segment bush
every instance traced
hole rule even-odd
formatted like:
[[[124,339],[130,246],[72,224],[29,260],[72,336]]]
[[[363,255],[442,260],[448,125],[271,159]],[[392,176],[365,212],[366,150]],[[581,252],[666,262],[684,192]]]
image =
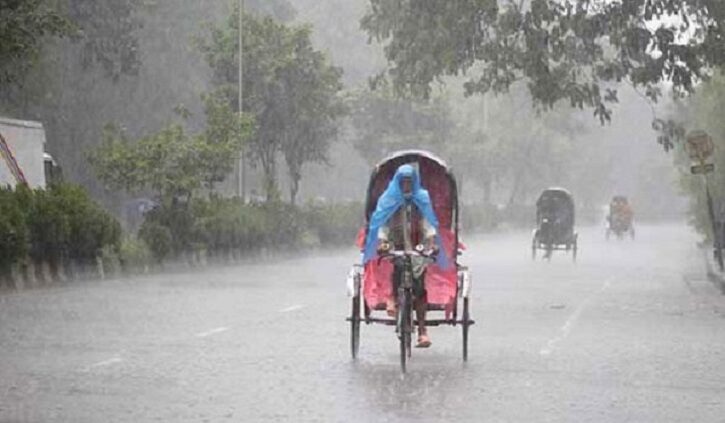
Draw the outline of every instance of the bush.
[[[360,228],[364,226],[364,206],[360,203],[352,202],[343,204],[318,204],[310,203],[305,206],[304,213],[308,229],[318,235],[321,245],[350,245],[354,244],[356,235]]]
[[[122,269],[127,272],[131,272],[135,270],[146,269],[151,265],[154,255],[146,243],[142,239],[131,237],[125,237],[121,243],[118,257]]]
[[[304,216],[296,206],[280,202],[272,202],[258,206],[264,214],[265,223],[264,221],[265,234],[264,245],[275,248],[292,247],[296,245],[300,239],[303,232],[305,223]]]
[[[117,251],[120,244],[121,230],[120,224],[110,215],[93,201],[81,187],[65,183],[52,185],[46,190],[31,190],[24,186],[19,186],[16,190],[0,189],[0,266],[5,268],[28,255],[35,261],[46,261],[55,267],[65,258],[84,263],[94,262],[97,257],[101,256],[104,248]]]
[[[26,255],[28,248],[29,235],[25,215],[18,197],[13,191],[6,188],[0,188],[0,276],[8,272],[11,265]]]
[[[70,237],[70,217],[67,212],[74,207],[64,206],[65,199],[62,193],[38,190],[33,192],[26,188],[19,188],[18,193],[26,211],[27,223],[30,233],[30,257],[37,261],[48,261],[57,264],[68,250]]]
[[[57,226],[58,239],[50,239],[51,246],[58,242],[66,235],[65,248],[69,258],[81,262],[91,262],[101,255],[102,249],[107,246],[119,251],[122,230],[118,221],[94,202],[83,188],[69,184],[59,184],[51,186],[47,193],[36,191],[36,203],[38,208],[47,207],[52,213],[56,220],[48,222],[53,226]],[[44,201],[51,204],[43,205]]]
[[[196,231],[196,219],[189,204],[177,202],[171,202],[157,207],[146,214],[144,221],[139,231],[139,236],[148,246],[156,259],[160,262],[169,257],[177,257],[183,253],[191,250],[197,236]]]
[[[363,206],[358,203],[321,205],[309,204],[301,208],[281,202],[273,202],[262,204],[243,204],[237,199],[212,198],[211,200],[194,200],[189,204],[161,205],[147,214],[139,232],[139,238],[146,244],[156,260],[160,261],[194,251],[204,250],[213,255],[255,251],[263,248],[286,249],[299,247],[312,248],[322,245],[350,245],[354,242],[356,233],[363,223]]]
[[[153,219],[146,219],[139,230],[139,239],[143,241],[148,247],[156,262],[160,263],[171,256],[174,250],[173,246],[174,242],[172,232],[170,228]]]

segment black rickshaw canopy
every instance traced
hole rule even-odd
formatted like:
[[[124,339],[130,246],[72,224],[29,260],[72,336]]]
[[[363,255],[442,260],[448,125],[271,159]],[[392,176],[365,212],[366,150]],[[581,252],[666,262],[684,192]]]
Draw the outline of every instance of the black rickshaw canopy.
[[[537,209],[537,217],[547,213],[566,212],[571,221],[567,223],[573,226],[575,222],[575,207],[572,194],[566,189],[558,187],[552,187],[543,191],[536,203]]]

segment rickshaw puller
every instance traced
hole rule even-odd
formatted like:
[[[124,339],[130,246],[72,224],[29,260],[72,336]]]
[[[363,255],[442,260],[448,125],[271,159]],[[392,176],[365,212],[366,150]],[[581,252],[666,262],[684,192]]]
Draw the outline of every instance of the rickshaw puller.
[[[431,252],[435,252],[439,249],[437,243],[437,228],[438,222],[432,208],[428,192],[420,186],[417,172],[411,165],[403,165],[397,171],[379,202],[379,206],[371,220],[371,229],[375,229],[372,223],[377,221],[377,253],[387,252],[392,248],[398,250],[413,251],[415,247],[413,232],[413,222],[418,221],[418,233],[424,247]],[[426,348],[432,345],[425,326],[425,317],[427,309],[427,302],[424,282],[427,263],[425,258],[412,256],[414,304],[418,322],[418,341],[416,347]],[[386,309],[389,315],[394,316],[397,312],[397,294],[402,268],[395,264],[392,279],[392,296],[387,300]]]

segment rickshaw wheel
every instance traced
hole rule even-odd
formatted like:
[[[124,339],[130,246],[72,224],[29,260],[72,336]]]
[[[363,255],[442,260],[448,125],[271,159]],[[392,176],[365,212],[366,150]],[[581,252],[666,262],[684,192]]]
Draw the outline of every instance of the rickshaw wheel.
[[[462,346],[463,362],[467,361],[468,357],[468,335],[470,323],[469,306],[469,298],[464,298],[463,301],[462,327]]]
[[[361,325],[360,306],[361,302],[359,285],[352,299],[351,314],[351,355],[353,359],[356,359],[358,355],[360,339],[360,331]]]
[[[407,361],[411,354],[412,338],[411,303],[410,294],[406,291],[401,297],[401,303],[399,307],[399,314],[398,318],[400,323],[399,341],[400,345],[400,358],[401,372],[406,374],[407,366]]]

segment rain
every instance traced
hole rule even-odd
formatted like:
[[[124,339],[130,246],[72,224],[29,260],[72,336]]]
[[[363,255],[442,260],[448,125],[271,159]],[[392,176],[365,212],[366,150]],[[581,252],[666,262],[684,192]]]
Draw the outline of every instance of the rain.
[[[721,422],[725,413],[725,150],[724,5],[693,0],[633,2],[577,0],[518,1],[276,0],[0,0],[0,422],[372,422],[566,422]]]

